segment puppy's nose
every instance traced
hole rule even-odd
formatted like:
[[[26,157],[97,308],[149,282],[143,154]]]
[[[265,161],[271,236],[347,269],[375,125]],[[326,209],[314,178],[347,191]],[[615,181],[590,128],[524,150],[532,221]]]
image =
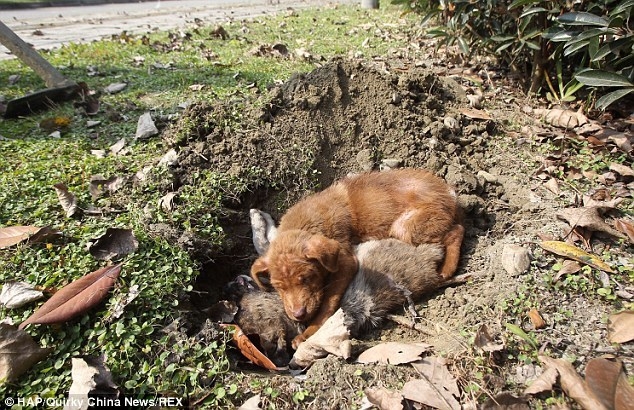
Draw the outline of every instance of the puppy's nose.
[[[292,311],[295,320],[298,321],[302,321],[306,316],[306,307],[302,306],[302,307],[295,309]]]

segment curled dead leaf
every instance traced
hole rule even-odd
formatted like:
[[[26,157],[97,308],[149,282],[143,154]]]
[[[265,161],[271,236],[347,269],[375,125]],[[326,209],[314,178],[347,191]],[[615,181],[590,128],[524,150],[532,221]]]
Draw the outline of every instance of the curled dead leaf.
[[[608,166],[610,170],[615,172],[624,177],[634,177],[634,170],[629,166],[617,163],[612,163]]]
[[[403,387],[401,394],[407,399],[439,409],[456,410],[461,409],[459,402],[446,390],[441,387],[443,386],[436,386],[425,378],[424,378],[407,381]]]
[[[533,308],[528,313],[529,318],[532,324],[534,329],[541,329],[547,326],[541,315],[537,309]]]
[[[634,408],[634,388],[629,385],[623,366],[622,362],[618,360],[612,360],[605,358],[596,358],[589,361],[585,370],[585,379],[587,384],[599,401],[608,409],[622,410]]]
[[[562,359],[556,359],[541,355],[540,354],[539,359],[547,368],[555,368],[559,375],[560,384],[563,391],[585,409],[592,410],[608,410],[587,385],[587,384],[577,373],[571,363]]]
[[[556,127],[570,129],[586,124],[588,121],[587,117],[580,111],[565,110],[561,109],[535,109],[533,112],[548,124]]]
[[[616,219],[615,222],[615,228],[621,232],[627,235],[628,239],[629,239],[630,243],[634,243],[634,225],[629,221],[626,219],[622,218],[620,219]]]
[[[65,286],[57,292],[28,318],[19,325],[19,329],[23,329],[27,325],[33,323],[47,324],[54,323],[63,323],[84,312],[100,303],[105,297],[117,279],[121,271],[121,265],[103,267],[76,280]]]
[[[554,282],[557,282],[562,276],[576,273],[581,270],[581,264],[577,262],[572,260],[567,259],[563,261],[561,269],[557,273],[553,279]]]
[[[270,370],[281,370],[256,347],[243,332],[240,327],[234,324],[221,324],[221,326],[233,331],[232,337],[234,342],[242,354],[253,363],[263,368]]]
[[[342,309],[338,309],[317,331],[305,341],[299,345],[292,359],[291,364],[294,367],[298,367],[305,368],[309,366],[316,360],[325,357],[330,354],[346,359],[350,357],[352,348],[350,340],[350,333],[344,322],[345,317]]]
[[[500,343],[496,342],[489,332],[486,324],[482,324],[478,329],[475,335],[474,341],[474,345],[482,350],[486,352],[493,352],[502,350],[504,347],[504,343]]]
[[[552,391],[553,388],[557,380],[559,374],[556,368],[552,367],[547,367],[538,378],[531,382],[531,384],[524,390],[524,394],[538,394],[544,392]]]
[[[61,183],[58,183],[53,186],[57,194],[58,199],[63,209],[66,213],[66,216],[69,217],[73,216],[77,211],[77,203],[75,195],[69,191],[65,184]]]
[[[608,321],[608,340],[612,343],[625,343],[634,340],[634,311],[627,310],[609,316]]]
[[[369,402],[373,405],[377,406],[379,410],[403,410],[403,396],[399,393],[383,387],[371,387],[365,389],[364,392]]]
[[[464,108],[460,110],[461,114],[471,119],[483,120],[487,121],[492,119],[492,117],[486,112],[485,111],[473,108],[469,109],[470,108]]]
[[[10,281],[3,284],[0,294],[0,303],[10,309],[18,308],[30,303],[38,300],[44,297],[43,293],[32,285],[24,282]]]

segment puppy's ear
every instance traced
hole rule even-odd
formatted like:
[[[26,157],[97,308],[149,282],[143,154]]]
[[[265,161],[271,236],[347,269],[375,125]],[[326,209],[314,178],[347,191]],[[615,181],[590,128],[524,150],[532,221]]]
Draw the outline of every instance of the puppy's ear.
[[[270,282],[270,275],[268,269],[268,263],[265,259],[261,257],[256,260],[253,264],[251,268],[251,276],[260,288],[267,291],[272,291],[272,286]]]
[[[315,260],[323,266],[328,272],[335,272],[339,270],[339,263],[340,243],[332,239],[327,238],[321,235],[313,235],[305,246],[305,257],[309,259]]]

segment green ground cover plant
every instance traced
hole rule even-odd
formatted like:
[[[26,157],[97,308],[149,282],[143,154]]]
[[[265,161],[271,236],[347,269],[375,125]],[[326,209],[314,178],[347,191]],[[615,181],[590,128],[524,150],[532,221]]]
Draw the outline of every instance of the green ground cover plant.
[[[179,210],[169,215],[146,205],[158,203],[162,187],[170,182],[166,170],[155,164],[169,148],[161,139],[133,140],[138,116],[151,110],[161,128],[167,127],[182,110],[178,105],[193,101],[214,101],[266,90],[268,84],[286,79],[294,72],[307,72],[323,58],[347,54],[351,49],[380,55],[403,40],[375,41],[373,30],[399,18],[399,10],[393,7],[375,15],[356,8],[339,7],[223,24],[227,36],[219,35],[217,27],[198,26],[184,30],[185,34],[158,32],[144,36],[125,34],[89,44],[70,44],[43,55],[68,78],[86,82],[90,89],[100,92],[100,113],[88,117],[70,103],[51,106],[48,110],[14,120],[0,120],[0,227],[16,225],[51,226],[63,235],[40,244],[23,244],[0,250],[0,283],[18,279],[48,289],[59,288],[104,265],[87,252],[88,243],[110,227],[131,228],[140,243],[138,251],[124,258],[121,275],[107,302],[64,325],[31,325],[26,329],[41,346],[52,348],[52,353],[16,381],[0,385],[0,396],[64,398],[70,385],[71,358],[80,355],[103,355],[119,386],[132,396],[178,395],[201,400],[199,404],[229,407],[243,399],[236,385],[243,377],[230,372],[226,351],[227,333],[218,331],[204,340],[195,337],[178,338],[166,328],[182,319],[181,299],[191,288],[201,266],[184,251],[147,231],[147,221],[170,222],[207,239],[210,246],[223,247],[224,237],[216,222],[218,216],[209,212],[213,206],[249,188],[240,180],[205,172],[181,194]],[[91,175],[132,175],[150,165],[147,183],[126,189],[124,199],[115,194],[93,199],[88,188]],[[1,90],[7,100],[44,87],[43,82],[18,60],[0,61],[0,83],[9,84],[9,76],[19,76],[17,81]],[[52,186],[60,182],[66,184],[84,210],[90,206],[113,210],[94,217],[84,213],[66,218]],[[305,57],[282,58],[250,52],[255,46],[284,43],[292,50],[303,48]],[[109,319],[116,301],[125,297],[133,286],[138,286],[139,295],[116,320]],[[19,324],[34,311],[35,305],[17,309],[2,309],[0,316]],[[96,157],[91,150],[107,150],[122,138],[127,138],[127,154]],[[118,94],[101,91],[110,84],[124,81],[128,86]],[[300,390],[291,399],[301,402],[307,392]],[[63,119],[51,127],[40,126],[50,119]],[[267,397],[276,394],[261,387]],[[88,121],[101,121],[95,128]]]

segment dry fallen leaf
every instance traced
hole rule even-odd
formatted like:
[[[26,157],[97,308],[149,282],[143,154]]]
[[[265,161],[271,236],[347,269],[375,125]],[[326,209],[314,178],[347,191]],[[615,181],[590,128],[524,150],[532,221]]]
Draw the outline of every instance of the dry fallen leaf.
[[[460,110],[460,113],[465,116],[472,119],[485,120],[491,120],[492,118],[489,114],[482,110],[476,109],[472,109],[464,108]]]
[[[567,259],[563,261],[561,269],[557,273],[553,279],[554,282],[557,282],[562,276],[576,273],[581,270],[582,265],[578,262],[571,260]]]
[[[527,402],[527,399],[523,397],[515,397],[512,393],[508,392],[501,392],[496,395],[485,400],[479,408],[479,410],[531,410]]]
[[[478,329],[475,335],[474,341],[474,345],[482,350],[486,352],[493,352],[502,350],[504,347],[504,343],[499,343],[495,342],[493,337],[489,333],[488,328],[486,324],[482,324]]]
[[[52,236],[59,235],[59,232],[54,230],[48,226],[44,227],[26,226],[10,226],[8,227],[0,228],[0,250],[20,243],[27,240],[33,243],[40,242]]]
[[[89,248],[89,251],[92,256],[99,260],[118,260],[127,255],[135,251],[138,247],[139,243],[131,229],[112,228],[108,228],[104,234],[98,238],[97,237]]]
[[[350,357],[352,348],[350,340],[350,334],[348,329],[345,324],[345,316],[342,309],[338,309],[314,334],[305,341],[299,345],[292,359],[291,363],[295,366],[305,368],[309,366],[316,360],[332,354],[346,359]]]
[[[596,358],[589,361],[585,370],[585,379],[587,384],[596,396],[603,404],[607,409],[634,409],[634,388],[629,385],[623,366],[622,362],[618,360],[612,360],[605,358]]]
[[[260,410],[260,404],[261,398],[260,394],[258,394],[253,396],[244,402],[238,409],[239,410]]]
[[[23,329],[27,325],[33,323],[49,324],[50,323],[63,323],[84,312],[100,303],[105,297],[110,289],[114,284],[120,273],[121,269],[121,265],[114,265],[101,268],[74,281],[59,290],[27,319],[19,325],[19,329]]]
[[[571,398],[576,401],[579,405],[588,410],[608,410],[588,387],[585,381],[579,376],[570,362],[562,359],[554,359],[540,354],[539,359],[547,368],[555,368],[559,374],[559,379],[562,390]]]
[[[445,358],[434,356],[430,356],[410,364],[430,382],[434,385],[440,388],[441,387],[455,397],[459,397],[460,393],[456,379],[454,377],[447,368],[447,362]]]
[[[439,409],[457,410],[461,409],[460,403],[447,391],[443,389],[440,389],[425,378],[424,378],[407,381],[403,387],[401,394],[407,399]]]
[[[585,228],[594,231],[598,231],[606,233],[615,237],[624,239],[625,237],[622,233],[612,227],[604,221],[599,212],[600,208],[598,207],[583,207],[579,208],[569,208],[563,209],[557,212],[557,217],[564,220],[569,223],[572,228],[579,227]]]
[[[553,387],[557,380],[559,374],[556,368],[552,367],[547,367],[538,378],[531,382],[531,384],[524,390],[524,394],[538,394],[544,392],[551,391]]]
[[[279,368],[255,346],[245,334],[240,327],[234,324],[221,324],[221,326],[234,330],[232,337],[234,342],[242,354],[253,363],[256,365],[269,370],[279,370]]]
[[[81,356],[72,358],[71,362],[72,364],[71,373],[72,383],[69,389],[68,397],[76,400],[71,400],[64,408],[65,410],[76,409],[84,409],[81,405],[89,403],[89,397],[99,397],[104,396],[114,400],[118,398],[120,394],[118,387],[114,382],[110,371],[105,365],[102,357]],[[73,403],[80,403],[80,406],[73,406]]]
[[[532,324],[534,329],[541,329],[547,326],[541,315],[537,309],[533,308],[528,313],[529,318]]]
[[[548,124],[562,128],[571,129],[586,124],[588,121],[587,117],[580,111],[565,110],[561,109],[536,109],[532,111]]]
[[[38,300],[44,297],[43,293],[35,288],[33,285],[24,282],[10,281],[3,284],[0,294],[0,303],[6,307],[12,309],[21,307],[27,304]]]
[[[77,210],[77,203],[75,195],[71,193],[68,189],[64,183],[58,183],[53,186],[57,194],[58,199],[63,209],[66,213],[66,216],[69,217],[73,216]]]
[[[544,187],[548,189],[551,192],[556,195],[560,195],[561,194],[561,190],[559,187],[558,181],[554,178],[550,178],[544,185]]]
[[[503,248],[501,259],[501,263],[504,268],[510,275],[515,276],[527,272],[530,266],[531,259],[529,250],[521,246],[513,244],[505,244]]]
[[[373,363],[392,364],[396,365],[397,364],[410,363],[421,359],[420,355],[430,349],[430,345],[420,343],[415,344],[395,342],[386,342],[374,346],[360,354],[357,360],[358,363],[369,364]]]
[[[124,312],[125,307],[129,305],[140,293],[139,286],[136,284],[130,287],[126,295],[120,295],[116,301],[113,307],[110,308],[109,313],[105,319],[106,322],[109,323],[119,318]]]
[[[591,254],[582,250],[575,246],[559,241],[541,241],[539,244],[544,250],[569,258],[603,271],[610,273],[616,273],[613,269],[596,255]]]
[[[609,165],[609,169],[619,174],[624,177],[634,177],[634,170],[630,167],[622,164],[616,163],[612,163]]]
[[[620,218],[615,220],[615,228],[621,232],[625,233],[629,239],[630,243],[634,243],[634,225],[629,221],[623,218]]]
[[[44,358],[54,349],[50,348],[41,348],[31,337],[28,333],[11,325],[0,323],[0,380],[12,381],[17,379],[20,375],[27,371],[30,367]]]
[[[612,343],[625,343],[634,340],[634,311],[626,310],[609,316],[608,321],[608,340]]]
[[[400,393],[381,387],[371,387],[365,389],[364,392],[369,402],[380,410],[403,410],[403,397]]]

